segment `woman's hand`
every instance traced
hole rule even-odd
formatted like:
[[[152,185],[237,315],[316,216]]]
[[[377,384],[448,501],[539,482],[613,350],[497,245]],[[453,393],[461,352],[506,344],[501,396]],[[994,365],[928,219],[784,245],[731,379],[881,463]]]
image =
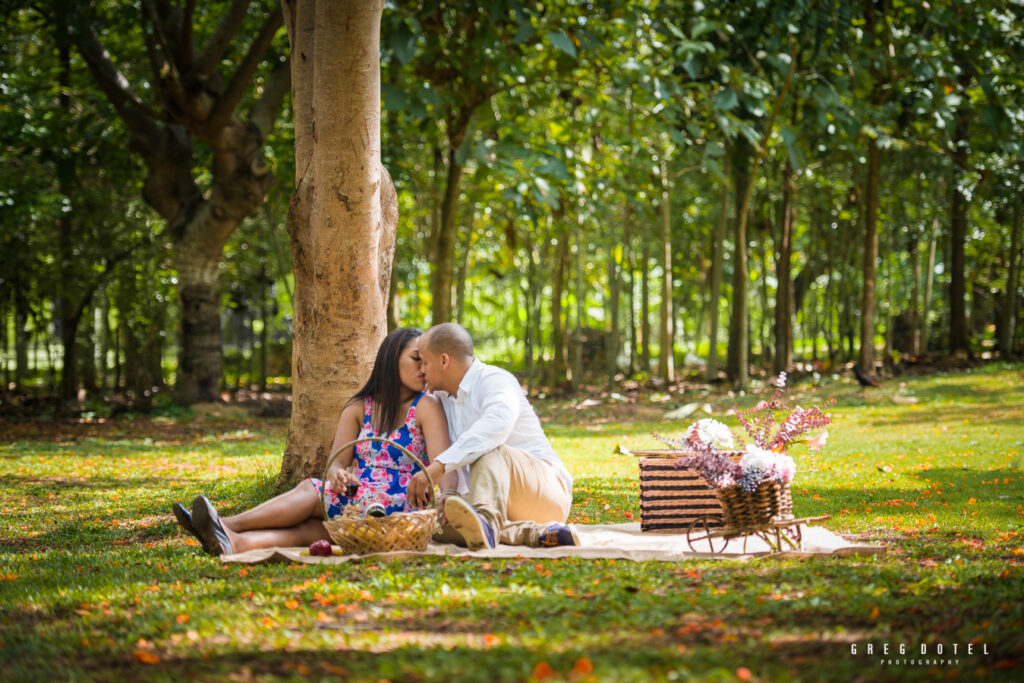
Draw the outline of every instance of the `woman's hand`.
[[[351,469],[338,466],[330,476],[330,482],[332,487],[335,492],[341,495],[345,495],[346,486],[351,483],[360,484],[360,479]]]

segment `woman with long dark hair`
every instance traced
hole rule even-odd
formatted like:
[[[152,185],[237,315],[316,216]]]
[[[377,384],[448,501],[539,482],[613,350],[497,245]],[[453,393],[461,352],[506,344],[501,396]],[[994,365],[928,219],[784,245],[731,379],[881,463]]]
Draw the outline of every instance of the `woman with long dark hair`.
[[[258,548],[301,546],[329,537],[322,523],[324,516],[321,494],[325,485],[330,518],[340,513],[344,507],[351,505],[363,514],[371,506],[389,513],[413,510],[406,493],[408,482],[420,468],[396,447],[379,442],[363,442],[339,455],[324,479],[308,478],[291,490],[238,515],[221,518],[205,496],[198,496],[193,502],[191,513],[179,503],[174,503],[173,510],[180,524],[199,539],[205,551],[214,555],[229,554]],[[369,380],[345,405],[338,422],[331,453],[355,438],[375,436],[396,441],[426,463],[449,447],[447,423],[439,400],[426,393],[418,349],[419,329],[399,328],[390,333],[381,344]],[[442,488],[458,488],[458,473],[450,472],[441,483]],[[358,484],[358,491],[350,497],[345,492],[349,484]]]

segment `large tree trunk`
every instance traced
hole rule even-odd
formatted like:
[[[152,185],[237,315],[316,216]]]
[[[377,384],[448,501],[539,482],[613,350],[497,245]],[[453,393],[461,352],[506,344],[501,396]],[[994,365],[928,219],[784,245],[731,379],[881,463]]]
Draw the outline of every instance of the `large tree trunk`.
[[[961,178],[967,172],[968,154],[968,108],[962,107],[956,114],[953,142],[953,173],[950,185],[951,196],[950,205],[950,272],[949,295],[950,327],[949,349],[951,353],[969,353],[969,344],[966,308],[965,247],[967,239],[967,216],[968,202],[960,188]]]
[[[197,401],[219,401],[222,372],[220,308],[220,297],[218,285],[218,272],[221,252],[219,248],[213,253],[191,253],[183,248],[176,252],[176,261],[179,275],[178,294],[180,328],[178,358],[178,377],[175,388],[177,400],[188,405]]]
[[[1000,333],[999,348],[1003,359],[1013,355],[1017,312],[1017,295],[1020,267],[1021,233],[1022,229],[1022,210],[1019,203],[1013,206],[1009,260],[1009,268],[1007,277],[1006,296]]]
[[[715,380],[718,374],[718,343],[720,318],[719,313],[723,269],[725,236],[728,222],[728,206],[730,191],[730,184],[728,180],[730,172],[730,156],[728,151],[724,158],[723,175],[725,179],[721,182],[720,209],[718,219],[713,237],[710,291],[708,308],[710,317],[709,350],[706,369],[706,379],[710,381]]]
[[[386,333],[386,314],[398,210],[394,186],[380,162],[380,84],[379,49],[382,2],[339,3],[332,0],[286,0],[288,30],[293,55],[303,56],[292,61],[296,140],[296,189],[290,204],[288,222],[295,278],[295,308],[293,354],[293,407],[280,478],[285,483],[322,473],[341,409],[369,375],[378,346]]]

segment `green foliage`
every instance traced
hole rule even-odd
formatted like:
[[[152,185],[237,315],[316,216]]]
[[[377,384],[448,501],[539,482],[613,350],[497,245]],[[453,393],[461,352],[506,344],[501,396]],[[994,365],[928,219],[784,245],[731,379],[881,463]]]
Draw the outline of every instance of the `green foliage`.
[[[207,556],[175,524],[168,507],[203,491],[225,512],[241,510],[269,496],[284,436],[284,423],[248,424],[225,418],[184,416],[117,422],[71,434],[34,433],[30,424],[6,424],[0,452],[0,674],[9,681],[61,678],[312,678],[516,681],[553,674],[568,681],[731,680],[751,674],[753,680],[930,679],[939,674],[1015,681],[1023,642],[1024,536],[1020,534],[1024,388],[1019,363],[888,383],[865,395],[849,381],[826,378],[790,389],[794,403],[837,399],[829,442],[821,455],[796,454],[799,467],[793,489],[797,515],[831,514],[828,529],[888,547],[885,556],[791,560],[648,562],[572,559],[547,560],[430,558],[390,562],[372,558],[339,566],[222,564]],[[639,513],[636,462],[614,453],[615,446],[656,447],[651,431],[677,432],[686,425],[659,420],[671,404],[654,397],[632,406],[608,399],[585,407],[539,401],[548,433],[577,479],[571,519],[578,523],[635,521]],[[961,644],[957,665],[884,667],[863,652],[867,644],[916,647]],[[749,405],[771,390],[754,384],[752,394],[736,399],[712,392],[700,396],[720,415],[727,407]],[[988,654],[964,655],[967,642],[987,645]]]

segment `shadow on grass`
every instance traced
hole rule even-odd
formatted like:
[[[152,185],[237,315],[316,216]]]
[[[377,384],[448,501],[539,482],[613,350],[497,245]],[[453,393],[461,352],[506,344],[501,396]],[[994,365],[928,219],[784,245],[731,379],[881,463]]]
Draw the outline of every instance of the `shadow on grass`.
[[[22,651],[9,680],[26,680],[43,672],[101,680],[142,677],[157,669],[171,680],[282,677],[295,679],[332,676],[348,680],[471,681],[519,681],[528,679],[540,661],[566,678],[584,657],[598,680],[648,680],[678,669],[700,675],[713,670],[729,677],[740,665],[769,680],[850,680],[860,674],[877,681],[877,663],[849,655],[848,642],[965,643],[972,638],[989,642],[989,657],[972,659],[970,668],[999,666],[1021,656],[1021,633],[1010,628],[1021,612],[998,612],[999,604],[1014,604],[1022,587],[1019,578],[1000,582],[993,576],[943,586],[942,595],[924,599],[935,585],[919,585],[935,571],[917,566],[907,568],[840,560],[791,564],[759,563],[706,569],[700,579],[672,581],[674,564],[652,563],[635,564],[637,575],[626,569],[600,583],[586,580],[610,572],[608,563],[587,563],[559,568],[580,594],[570,599],[557,590],[536,595],[508,591],[485,606],[455,604],[418,611],[403,606],[401,591],[391,600],[400,617],[385,611],[367,623],[343,615],[320,621],[294,612],[279,628],[284,636],[304,630],[320,633],[327,642],[321,649],[237,645],[226,639],[198,642],[196,656],[160,656],[153,668],[138,663],[128,650],[104,654],[87,650],[63,655],[39,652],[15,625],[6,626],[8,646]],[[257,627],[262,608],[241,602],[232,626],[241,636],[251,621],[254,636],[265,643],[275,634]],[[237,581],[192,584],[210,600],[231,601],[244,587]],[[471,565],[462,577],[425,572],[417,578],[432,593],[451,582],[456,592],[470,582]],[[490,580],[528,585],[537,581],[530,562],[523,564],[510,577],[494,576]],[[380,637],[370,646],[352,650],[348,640],[374,634]],[[75,621],[73,613],[53,608],[44,617]],[[436,561],[401,565],[407,570],[439,568]],[[103,626],[106,631],[129,626],[114,615]],[[251,583],[274,570],[253,566]],[[884,602],[885,615],[878,615],[878,603]],[[900,678],[915,677],[902,669]],[[496,642],[488,647],[485,634]]]

